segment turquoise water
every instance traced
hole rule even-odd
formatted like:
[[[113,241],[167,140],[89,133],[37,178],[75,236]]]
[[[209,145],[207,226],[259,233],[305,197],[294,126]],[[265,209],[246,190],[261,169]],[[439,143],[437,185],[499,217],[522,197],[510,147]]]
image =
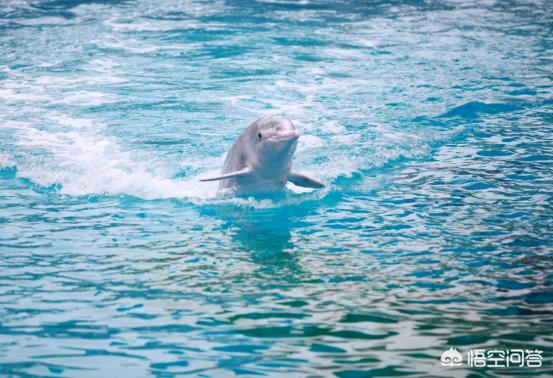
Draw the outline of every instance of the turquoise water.
[[[447,1],[337,2],[317,1],[21,1],[2,1],[0,23],[0,376],[63,377],[250,376],[488,376],[552,374],[553,336],[553,3],[503,1],[461,2]],[[217,184],[197,181],[218,172],[230,145],[248,124],[263,114],[286,114],[302,132],[294,168],[324,180],[327,189],[307,192],[291,186],[284,198],[216,198]],[[543,368],[508,369],[442,368],[438,358],[450,345],[464,352],[472,348],[537,348],[545,351]]]

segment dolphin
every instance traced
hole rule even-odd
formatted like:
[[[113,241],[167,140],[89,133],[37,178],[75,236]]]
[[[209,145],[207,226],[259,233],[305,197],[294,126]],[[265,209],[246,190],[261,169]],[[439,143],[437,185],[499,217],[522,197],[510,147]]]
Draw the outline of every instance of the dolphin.
[[[219,192],[233,191],[238,194],[275,192],[284,190],[287,180],[298,186],[310,188],[323,188],[324,184],[316,179],[291,171],[292,163],[292,157],[296,149],[300,132],[294,126],[290,120],[283,116],[277,115],[268,115],[260,118],[248,126],[234,143],[226,157],[221,174],[215,177],[207,178],[199,181],[211,181],[220,180]]]

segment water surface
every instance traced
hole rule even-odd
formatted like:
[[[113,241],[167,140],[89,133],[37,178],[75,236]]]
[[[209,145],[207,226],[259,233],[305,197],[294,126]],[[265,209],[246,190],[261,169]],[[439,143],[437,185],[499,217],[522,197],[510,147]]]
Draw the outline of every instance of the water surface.
[[[552,2],[357,1],[25,1],[2,1],[0,20],[0,374],[8,376],[90,377],[111,376],[311,376],[490,376],[551,374],[553,303],[553,28]],[[197,181],[218,172],[227,150],[243,129],[262,114],[286,114],[303,132],[294,163],[296,169],[322,179],[329,185],[322,191],[302,191],[291,186],[284,199],[216,198],[216,184]],[[448,369],[439,365],[439,355],[451,345],[464,352],[472,348],[537,348],[544,351],[544,366],[539,369]]]

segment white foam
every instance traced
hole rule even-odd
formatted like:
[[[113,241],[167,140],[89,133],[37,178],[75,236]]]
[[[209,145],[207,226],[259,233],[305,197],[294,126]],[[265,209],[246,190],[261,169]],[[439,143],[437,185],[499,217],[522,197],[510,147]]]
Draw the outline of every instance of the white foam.
[[[193,198],[202,199],[214,197],[217,190],[217,183],[201,183],[198,179],[214,172],[206,172],[199,176],[180,180],[172,179],[168,171],[160,163],[123,149],[114,138],[107,137],[102,133],[103,127],[90,120],[84,119],[79,120],[58,114],[48,116],[52,120],[57,122],[62,126],[69,127],[69,131],[55,132],[40,130],[25,124],[13,123],[17,148],[29,151],[25,160],[17,164],[18,176],[27,178],[42,186],[61,185],[60,193],[68,195],[112,194],[130,195],[146,199],[173,198]],[[3,155],[1,162],[7,164],[13,163],[9,157]]]
[[[301,152],[307,150],[324,146],[325,142],[320,138],[313,135],[305,135],[300,138],[298,142],[298,146],[297,150]]]
[[[151,31],[157,32],[186,29],[199,29],[204,27],[205,25],[195,20],[157,20],[154,22],[142,21],[138,21],[127,23],[118,22],[112,19],[104,20],[104,24],[110,28],[116,31],[132,32]]]
[[[337,48],[326,48],[321,51],[323,55],[330,57],[342,59],[364,59],[364,53],[360,51],[355,49]]]
[[[18,102],[41,101],[46,101],[50,98],[48,95],[44,94],[43,90],[36,91],[30,92],[32,93],[26,92],[20,92],[11,88],[7,88],[3,89],[0,89],[0,97],[6,101],[11,102]]]
[[[28,104],[38,108],[46,103],[53,104],[65,104],[85,106],[95,106],[113,102],[118,99],[115,95],[97,91],[71,89],[82,86],[80,84],[102,84],[120,82],[121,80],[109,75],[74,77],[70,77],[52,76],[48,75],[24,80],[17,78],[5,80],[1,89],[0,87],[0,98],[10,103]]]
[[[57,102],[75,105],[88,106],[96,106],[115,101],[115,98],[111,95],[106,94],[101,92],[87,91],[78,91],[66,95],[59,99]]]
[[[43,17],[31,18],[25,19],[21,19],[17,21],[18,24],[28,26],[40,26],[49,25],[47,26],[56,25],[68,25],[73,23],[71,21],[62,17],[45,16]]]
[[[46,116],[55,122],[60,125],[68,127],[77,129],[86,128],[92,128],[96,126],[93,121],[89,119],[83,118],[78,119],[70,117],[64,114],[60,113],[51,113]]]
[[[113,75],[106,65],[104,66],[94,66],[91,61],[89,69],[91,71],[101,72],[101,75],[65,76],[56,76],[48,75],[37,77],[34,83],[41,85],[50,87],[55,86],[63,89],[68,88],[76,87],[82,84],[113,84],[127,81],[126,79]]]
[[[4,153],[0,153],[0,169],[3,169],[15,167],[15,163],[9,155]]]
[[[355,143],[360,138],[358,134],[338,134],[331,137],[331,141],[335,144],[344,145],[351,145]]]
[[[357,45],[362,47],[373,48],[379,45],[378,44],[376,41],[366,38],[360,37],[362,38],[354,38],[351,40],[349,42]]]
[[[307,0],[296,0],[292,1],[288,0],[257,0],[255,1],[260,3],[275,4],[283,4],[302,5],[307,5],[311,2]]]

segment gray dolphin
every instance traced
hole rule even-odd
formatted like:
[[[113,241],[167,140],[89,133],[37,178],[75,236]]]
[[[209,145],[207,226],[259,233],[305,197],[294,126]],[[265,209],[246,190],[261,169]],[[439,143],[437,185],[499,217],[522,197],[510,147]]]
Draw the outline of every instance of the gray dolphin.
[[[260,118],[248,126],[233,145],[227,155],[221,174],[215,177],[199,180],[203,181],[211,181],[220,180],[219,191],[230,189],[234,190],[238,194],[276,191],[283,190],[288,180],[298,186],[313,188],[323,188],[324,184],[317,180],[302,174],[291,172],[292,157],[296,149],[300,133],[288,119],[283,116],[271,115]]]

